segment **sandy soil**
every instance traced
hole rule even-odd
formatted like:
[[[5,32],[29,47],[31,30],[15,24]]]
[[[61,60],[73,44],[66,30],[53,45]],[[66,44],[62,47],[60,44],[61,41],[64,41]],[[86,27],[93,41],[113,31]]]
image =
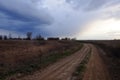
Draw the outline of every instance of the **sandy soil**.
[[[91,45],[92,49],[92,51],[90,59],[88,63],[87,68],[85,72],[83,80],[111,80],[109,74],[107,70],[107,68],[99,54],[101,52],[99,51],[98,50],[95,46]]]
[[[74,54],[63,59],[59,61],[48,67],[42,71],[38,71],[33,74],[34,75],[29,75],[19,79],[15,79],[18,80],[70,80],[71,76],[73,72],[77,66],[84,58],[88,52],[89,52],[90,48],[88,45],[84,45],[84,47],[79,51]]]

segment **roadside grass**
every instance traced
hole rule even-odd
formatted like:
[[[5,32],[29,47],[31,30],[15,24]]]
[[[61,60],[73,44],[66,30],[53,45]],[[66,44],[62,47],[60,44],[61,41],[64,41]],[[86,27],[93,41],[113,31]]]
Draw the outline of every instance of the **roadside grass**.
[[[47,58],[41,59],[41,68],[42,66],[45,67],[47,65],[51,64],[59,60],[60,59],[64,58],[71,55],[72,54],[79,50],[83,47],[83,45],[82,43],[79,47],[75,48],[73,47],[72,49],[68,49],[66,50],[62,53],[56,52],[51,52],[53,53],[47,56],[45,57]]]
[[[102,43],[100,44],[96,44],[97,48],[101,50],[100,51],[106,52],[104,53],[106,54],[100,54],[100,55],[104,61],[104,62],[107,66],[110,74],[110,78],[113,80],[120,80],[120,53],[119,55],[120,51],[120,44],[119,43],[115,44],[114,45],[116,46],[113,46],[113,43],[109,44],[109,47],[108,44],[104,44]]]
[[[48,66],[49,65],[54,63],[60,59],[64,58],[71,55],[72,54],[79,50],[83,47],[83,44],[79,43],[79,44],[80,45],[72,46],[69,48],[63,51],[53,51],[48,54],[50,55],[38,55],[37,57],[33,57],[29,62],[25,62],[23,63],[19,66],[13,69],[13,70],[9,68],[8,71],[3,72],[5,73],[0,74],[0,80],[4,80],[8,77],[13,76],[11,75],[15,75],[15,77],[19,77],[18,78],[26,75],[31,74],[38,70],[38,69],[42,69]]]
[[[89,53],[88,53],[84,59],[79,65],[76,69],[75,72],[73,72],[71,80],[82,80],[82,79],[84,75],[85,69],[86,71],[87,64],[90,58],[92,50],[90,49]]]

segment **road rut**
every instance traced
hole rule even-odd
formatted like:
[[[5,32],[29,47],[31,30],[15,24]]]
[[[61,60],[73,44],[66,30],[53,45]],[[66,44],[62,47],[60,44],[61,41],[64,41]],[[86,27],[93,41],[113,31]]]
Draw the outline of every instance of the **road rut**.
[[[75,69],[81,62],[87,54],[89,52],[90,48],[89,46],[85,44],[82,49],[75,53],[70,56],[66,57],[67,58],[62,59],[59,61],[48,67],[42,71],[38,71],[33,74],[34,75],[29,75],[22,78],[16,80],[70,80],[71,77],[73,72],[74,72]]]
[[[84,75],[83,80],[111,80],[106,66],[101,57],[99,54],[100,54],[97,48],[93,45],[91,45],[92,51],[90,59],[88,63],[87,68]]]

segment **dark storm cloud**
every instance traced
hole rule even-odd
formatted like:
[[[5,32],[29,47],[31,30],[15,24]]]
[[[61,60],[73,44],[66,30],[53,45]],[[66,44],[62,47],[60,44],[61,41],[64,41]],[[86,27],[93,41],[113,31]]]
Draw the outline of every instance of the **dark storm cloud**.
[[[6,14],[10,14],[12,16],[18,17],[18,18],[22,17],[27,19],[28,17],[29,20],[33,20],[31,19],[39,21],[37,20],[39,20],[47,24],[51,23],[52,19],[51,17],[46,10],[45,11],[42,7],[38,9],[37,10],[37,6],[36,8],[35,5],[32,1],[28,0],[25,1],[23,0],[18,1],[14,0],[1,0],[0,3],[0,10],[6,13]]]
[[[38,9],[39,8],[35,7],[36,3],[31,0],[25,0],[27,1],[22,0],[18,1],[14,0],[1,0],[0,3],[0,20],[1,24],[0,25],[0,29],[11,30],[11,31],[24,32],[30,31],[34,32],[38,30],[36,30],[36,26],[38,26],[38,25],[42,27],[45,27],[43,26],[41,25],[48,25],[52,24],[53,20],[53,19],[46,10],[41,7]],[[38,31],[42,32],[42,28]]]

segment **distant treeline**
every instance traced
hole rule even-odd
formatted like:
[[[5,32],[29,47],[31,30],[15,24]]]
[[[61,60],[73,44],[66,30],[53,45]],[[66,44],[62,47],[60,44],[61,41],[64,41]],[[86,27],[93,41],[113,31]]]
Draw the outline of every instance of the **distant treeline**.
[[[0,35],[0,40],[44,40],[46,39],[39,34],[35,36],[37,37],[33,38],[32,37],[32,32],[27,32],[26,34],[26,38],[21,38],[20,36],[16,37],[12,37],[11,34],[7,35]],[[71,38],[73,39],[70,38],[66,38],[68,37],[60,39],[59,37],[48,37],[47,40],[76,40],[76,38]]]

